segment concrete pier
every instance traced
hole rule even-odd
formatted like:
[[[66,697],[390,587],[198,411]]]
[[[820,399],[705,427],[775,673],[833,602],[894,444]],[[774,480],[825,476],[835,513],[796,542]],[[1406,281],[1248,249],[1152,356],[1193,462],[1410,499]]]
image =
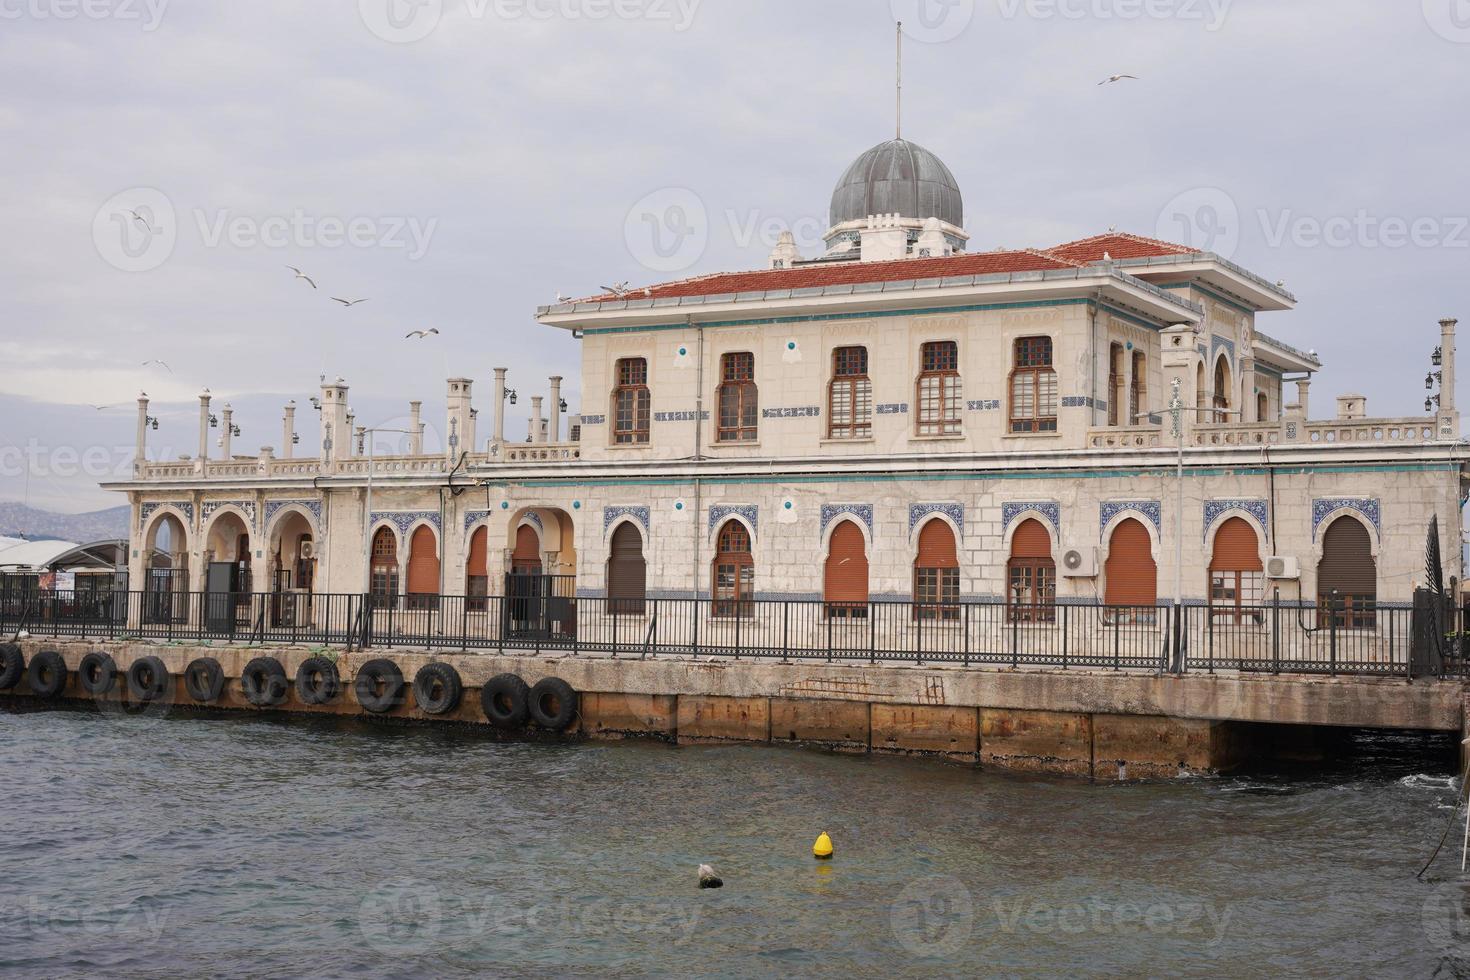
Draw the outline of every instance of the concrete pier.
[[[296,647],[220,647],[23,640],[26,661],[45,649],[59,652],[72,672],[63,698],[87,701],[74,675],[84,655],[95,650],[112,655],[121,673],[110,700],[122,701],[127,667],[138,658],[157,655],[175,678],[167,703],[194,708],[180,676],[191,661],[202,656],[218,659],[228,683],[214,709],[365,716],[353,693],[353,680],[364,662],[386,656],[399,666],[409,686],[418,670],[433,661],[452,664],[464,680],[464,700],[448,715],[428,716],[406,691],[404,704],[379,717],[409,721],[486,725],[478,689],[497,674],[512,673],[530,684],[552,676],[568,682],[579,695],[578,717],[568,735],[596,739],[654,738],[681,744],[754,743],[801,744],[833,750],[932,756],[972,764],[1103,779],[1157,778],[1228,770],[1264,751],[1266,726],[1470,731],[1464,682],[1430,679],[1407,682],[1400,678],[1194,674],[1178,676],[1086,670],[1044,671],[672,659],[632,660],[381,652],[337,654],[343,691],[332,705],[312,706],[299,701],[293,688],[277,708],[256,708],[246,700],[238,678],[254,657],[276,657],[292,679],[303,661],[320,651]],[[24,678],[7,697],[32,698]]]

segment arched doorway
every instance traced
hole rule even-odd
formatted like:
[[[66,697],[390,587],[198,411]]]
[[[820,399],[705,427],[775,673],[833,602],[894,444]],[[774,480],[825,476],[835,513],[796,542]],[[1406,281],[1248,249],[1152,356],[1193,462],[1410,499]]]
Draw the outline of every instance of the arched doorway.
[[[205,626],[213,632],[232,632],[236,626],[249,626],[252,620],[252,583],[251,538],[245,522],[234,512],[227,511],[219,514],[209,526],[203,560],[205,579]]]
[[[307,626],[313,622],[313,594],[317,565],[314,536],[311,524],[305,515],[292,509],[284,513],[275,524],[270,536],[272,611],[272,622],[276,627]]]
[[[1053,622],[1055,618],[1055,597],[1056,575],[1051,538],[1045,526],[1035,519],[1027,519],[1016,530],[1012,538],[1011,553],[1007,568],[1007,601],[1011,608],[1013,622]]]
[[[1226,358],[1223,355],[1217,359],[1214,373],[1213,406],[1216,410],[1216,421],[1221,422],[1229,421],[1228,411],[1232,407],[1230,373]]]
[[[1152,553],[1152,542],[1147,530],[1137,519],[1129,518],[1119,523],[1112,532],[1105,569],[1105,604],[1113,608],[1111,615],[1114,622],[1155,622],[1157,615],[1157,568]]]
[[[716,556],[713,565],[713,615],[720,617],[749,617],[754,615],[753,560],[749,531],[739,521],[729,520],[720,530],[717,540]]]
[[[1254,528],[1241,517],[1232,517],[1222,524],[1215,535],[1210,567],[1210,604],[1214,619],[1233,622],[1260,621],[1261,616],[1259,608],[1264,599],[1264,570],[1259,551],[1259,538]]]
[[[959,566],[955,536],[951,527],[941,518],[932,518],[920,531],[917,554],[914,562],[913,589],[914,614],[916,618],[935,620],[954,620],[959,618]]]
[[[424,610],[438,608],[438,598],[440,582],[440,564],[437,552],[437,540],[432,527],[421,525],[414,530],[410,540],[410,547],[407,571],[407,596],[408,608]]]
[[[188,533],[182,521],[174,513],[166,512],[156,518],[145,537],[145,569],[143,621],[148,624],[182,623],[187,620],[189,606]]]
[[[637,525],[626,520],[614,530],[611,541],[610,555],[607,565],[607,593],[609,601],[609,612],[615,615],[644,615],[646,603],[646,562],[643,552],[643,537]]]
[[[1376,621],[1376,561],[1373,555],[1371,538],[1365,526],[1353,517],[1344,515],[1337,518],[1326,529],[1323,540],[1323,553],[1318,566],[1318,601],[1320,606],[1337,611],[1336,620],[1338,626],[1350,628],[1372,628]]]
[[[470,540],[466,565],[466,602],[467,610],[473,612],[484,612],[488,608],[489,582],[488,539],[488,529],[482,525],[474,531]]]
[[[397,538],[392,528],[383,526],[376,531],[372,540],[370,588],[372,605],[377,609],[392,609],[396,604],[399,588],[399,569],[397,551]]]
[[[514,548],[512,554],[512,573],[518,575],[543,575],[543,568],[540,539],[534,527],[529,524],[523,524],[516,529]]]
[[[859,619],[867,617],[869,597],[869,564],[866,552],[866,541],[859,526],[850,520],[843,520],[835,527],[831,534],[824,571],[824,597],[826,613],[829,617],[841,619]]]

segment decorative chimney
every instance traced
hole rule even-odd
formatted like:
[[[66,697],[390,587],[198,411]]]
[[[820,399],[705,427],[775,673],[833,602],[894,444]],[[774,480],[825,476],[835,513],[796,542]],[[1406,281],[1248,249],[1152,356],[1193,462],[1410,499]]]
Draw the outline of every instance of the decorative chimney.
[[[774,269],[788,269],[794,267],[801,257],[792,232],[788,230],[781,232],[778,242],[769,259],[769,268]]]
[[[1309,391],[1311,384],[1311,378],[1309,377],[1299,379],[1295,382],[1298,390],[1298,399],[1297,403],[1301,419],[1305,421],[1310,419],[1309,396]]]
[[[561,429],[561,387],[563,378],[559,376],[554,376],[549,379],[550,385],[550,408],[549,441],[553,443],[560,443]]]
[[[230,404],[226,403],[223,407],[221,413],[221,431],[220,442],[222,459],[227,462],[232,460],[232,423],[233,410]]]
[[[1441,344],[1441,380],[1438,419],[1438,439],[1456,441],[1460,438],[1460,424],[1455,395],[1456,378],[1455,373],[1455,337],[1457,318],[1445,318],[1440,321],[1442,335]]]
[[[211,415],[210,408],[212,398],[209,390],[205,389],[200,398],[199,446],[196,465],[199,471],[203,473],[203,468],[209,457],[209,450],[208,441]]]
[[[505,441],[506,385],[507,368],[500,367],[494,369],[494,422],[493,439],[495,446],[503,445]]]
[[[347,400],[349,389],[343,379],[339,378],[333,383],[323,382],[321,386],[321,458],[325,464],[348,458],[351,451],[351,431],[348,427],[347,418],[348,409]]]
[[[465,378],[450,378],[447,383],[447,417],[446,456],[451,466],[458,462],[461,453],[473,450],[474,433],[471,406],[472,380]]]
[[[135,449],[134,474],[139,473],[143,464],[147,461],[146,453],[147,433],[149,422],[148,410],[150,402],[145,393],[141,393],[137,401],[137,421]]]
[[[293,399],[284,407],[283,426],[283,436],[282,459],[289,459],[293,457],[296,438],[295,418],[296,404]]]
[[[1346,394],[1337,397],[1337,419],[1342,420],[1353,420],[1366,418],[1366,397],[1360,394]]]
[[[529,431],[529,441],[533,443],[545,442],[546,436],[546,430],[542,410],[543,396],[532,396],[532,414]]]
[[[414,456],[419,456],[423,454],[423,424],[421,418],[422,401],[410,401],[410,418],[409,455]]]

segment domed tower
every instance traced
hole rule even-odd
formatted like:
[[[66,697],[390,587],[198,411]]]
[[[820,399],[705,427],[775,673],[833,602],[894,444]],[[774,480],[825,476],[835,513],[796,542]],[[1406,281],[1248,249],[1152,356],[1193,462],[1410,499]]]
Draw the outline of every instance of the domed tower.
[[[963,196],[951,171],[935,154],[911,141],[898,138],[877,145],[862,154],[845,172],[833,192],[830,211],[830,227],[825,237],[828,257],[835,258],[857,251],[863,261],[886,260],[907,257],[935,257],[964,251],[968,236],[963,227]]]

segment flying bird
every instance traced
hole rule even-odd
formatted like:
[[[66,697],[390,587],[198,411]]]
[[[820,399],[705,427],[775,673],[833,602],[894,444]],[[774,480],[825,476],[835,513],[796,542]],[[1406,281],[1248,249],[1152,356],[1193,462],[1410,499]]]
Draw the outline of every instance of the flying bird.
[[[315,282],[309,277],[304,274],[300,269],[291,266],[287,266],[288,269],[293,272],[296,279],[304,280],[314,289],[318,288]]]
[[[165,361],[154,359],[142,362],[142,366],[146,367],[156,365],[161,367],[170,373],[173,373],[171,368]]]
[[[1100,86],[1119,82],[1126,79],[1138,80],[1138,76],[1134,76],[1130,74],[1114,74],[1097,84]]]
[[[413,331],[405,335],[405,339],[425,339],[430,336],[437,336],[441,332],[436,328],[430,328],[426,330]]]
[[[154,230],[151,226],[150,222],[137,211],[132,209],[128,209],[128,213],[138,222],[143,225],[143,227],[151,232]]]
[[[332,297],[333,300],[342,304],[348,308],[368,301],[368,298],[351,300],[336,297]]]
[[[108,405],[89,405],[92,409],[99,412],[108,410],[116,406]]]

